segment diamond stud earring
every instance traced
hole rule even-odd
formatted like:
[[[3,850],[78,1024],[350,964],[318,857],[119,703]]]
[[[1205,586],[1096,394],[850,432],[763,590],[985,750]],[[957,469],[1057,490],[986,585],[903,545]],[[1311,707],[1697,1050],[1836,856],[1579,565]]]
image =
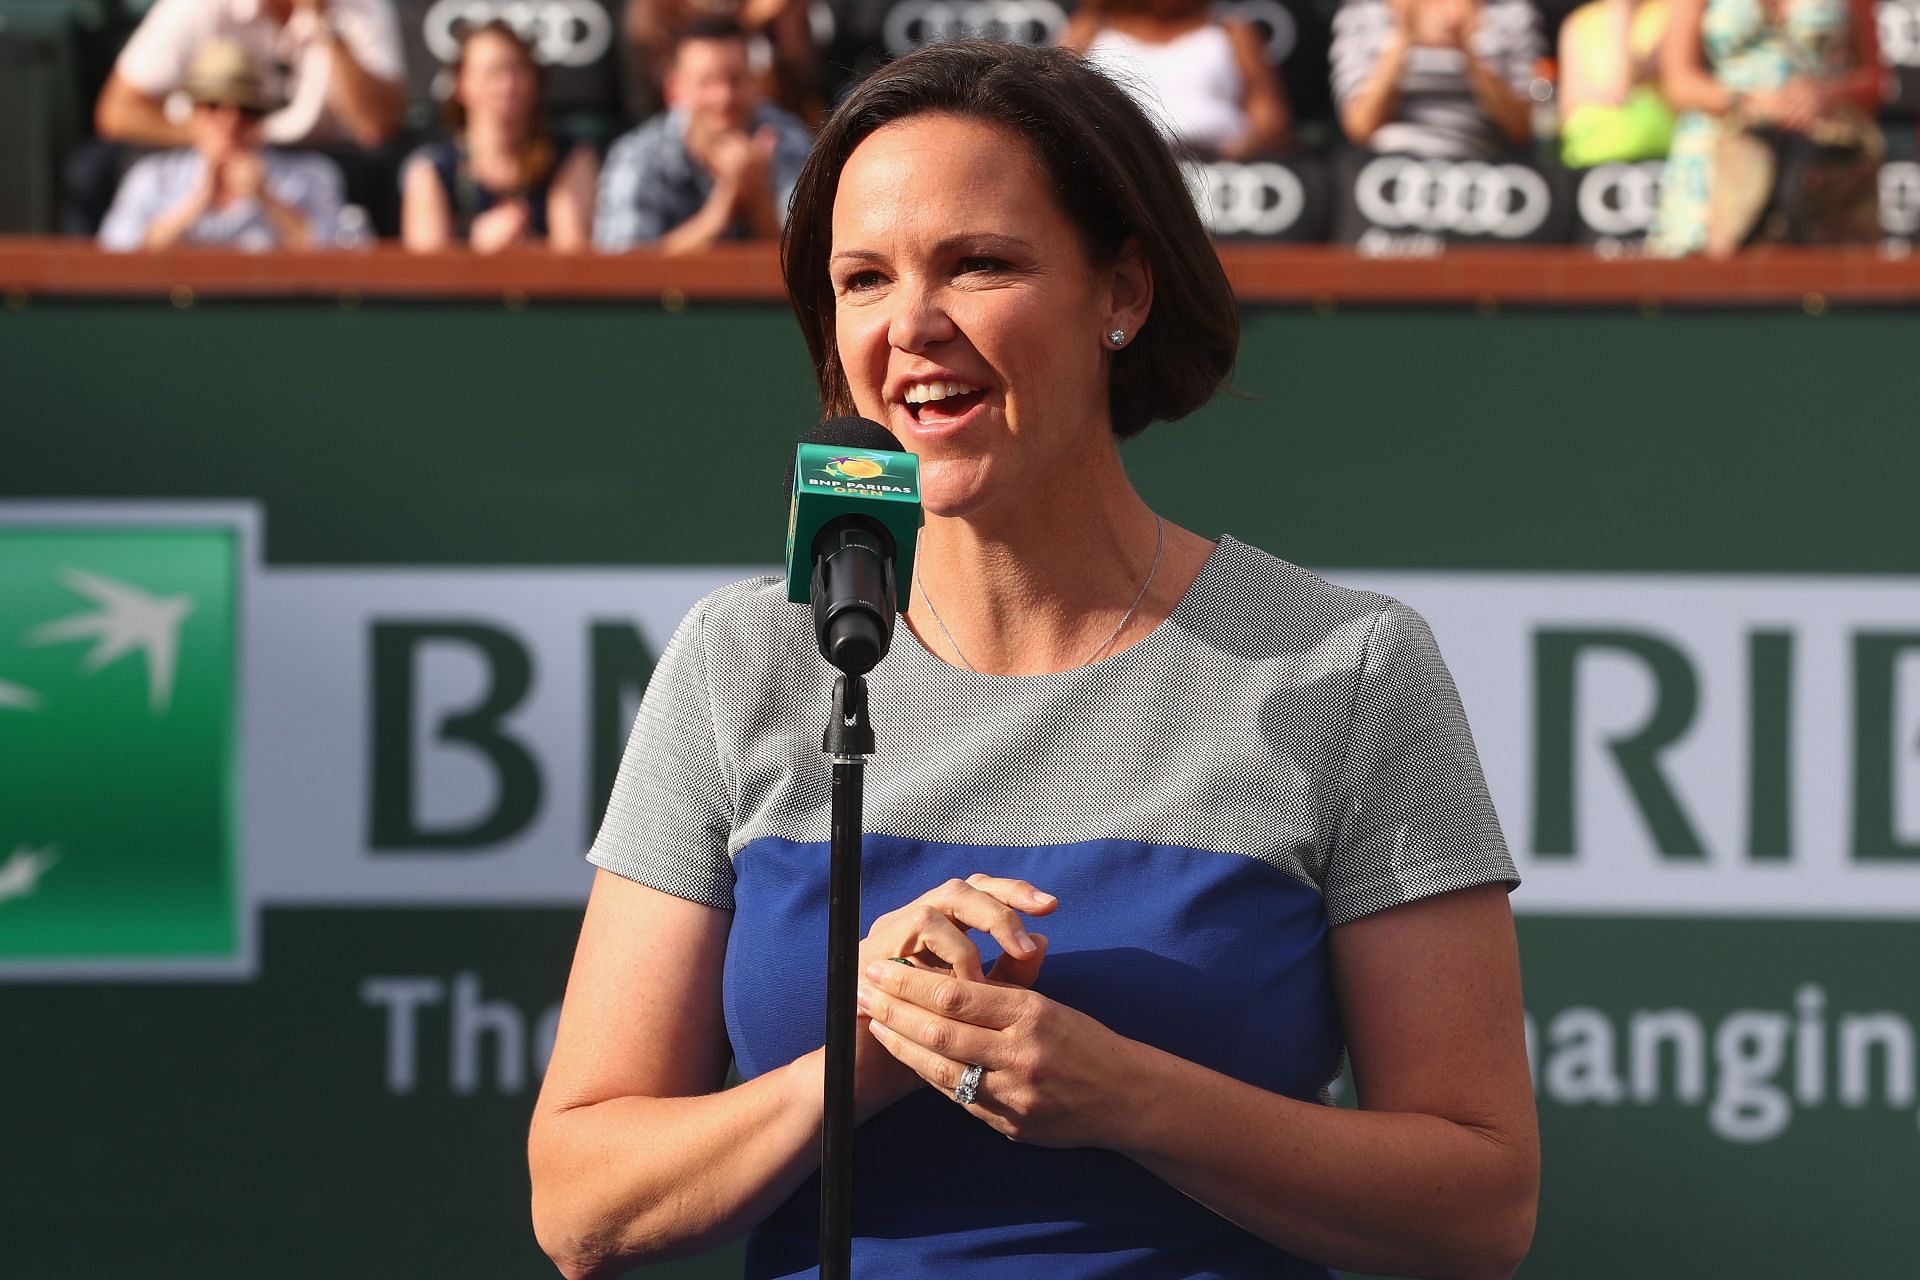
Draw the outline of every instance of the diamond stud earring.
[[[1127,332],[1122,328],[1113,328],[1106,336],[1110,344],[1116,348],[1123,347],[1127,339]]]

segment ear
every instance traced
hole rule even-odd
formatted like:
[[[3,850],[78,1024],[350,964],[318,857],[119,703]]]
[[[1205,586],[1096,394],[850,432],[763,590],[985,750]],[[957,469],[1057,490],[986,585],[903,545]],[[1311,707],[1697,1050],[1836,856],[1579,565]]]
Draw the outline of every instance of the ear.
[[[1109,275],[1107,318],[1101,334],[1117,328],[1126,330],[1129,345],[1143,328],[1151,309],[1153,286],[1151,267],[1137,239],[1128,237]]]

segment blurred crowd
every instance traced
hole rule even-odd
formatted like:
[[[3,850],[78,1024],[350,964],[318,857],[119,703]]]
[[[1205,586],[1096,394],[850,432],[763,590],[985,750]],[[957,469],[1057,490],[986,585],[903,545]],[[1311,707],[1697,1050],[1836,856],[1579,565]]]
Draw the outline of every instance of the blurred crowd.
[[[293,249],[346,248],[393,236],[415,251],[543,246],[555,252],[694,251],[724,240],[775,238],[813,127],[861,74],[913,44],[965,35],[1061,43],[1107,70],[1143,103],[1196,165],[1324,164],[1350,177],[1358,158],[1551,165],[1570,171],[1662,161],[1644,248],[1656,255],[1727,254],[1759,240],[1831,243],[1879,238],[1879,173],[1891,133],[1911,134],[1882,111],[1899,89],[1879,46],[1888,0],[1593,0],[1556,12],[1522,0],[1084,0],[1070,10],[1049,0],[607,0],[251,0],[151,0],[112,60],[92,111],[94,135],[64,157],[64,228],[121,251],[191,244]]]

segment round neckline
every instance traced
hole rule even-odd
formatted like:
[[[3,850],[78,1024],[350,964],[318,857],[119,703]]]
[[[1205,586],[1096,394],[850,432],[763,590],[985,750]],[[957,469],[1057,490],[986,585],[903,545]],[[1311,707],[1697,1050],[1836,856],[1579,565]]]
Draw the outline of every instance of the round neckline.
[[[896,642],[902,633],[912,642],[907,648],[912,662],[959,678],[1019,684],[1035,682],[1065,682],[1095,672],[1114,669],[1124,662],[1136,662],[1161,648],[1173,630],[1195,606],[1195,598],[1203,586],[1216,577],[1230,545],[1236,548],[1241,544],[1229,535],[1221,534],[1207,559],[1174,608],[1144,636],[1092,663],[1059,671],[1022,674],[988,673],[969,669],[949,662],[932,652],[903,620],[896,628]]]

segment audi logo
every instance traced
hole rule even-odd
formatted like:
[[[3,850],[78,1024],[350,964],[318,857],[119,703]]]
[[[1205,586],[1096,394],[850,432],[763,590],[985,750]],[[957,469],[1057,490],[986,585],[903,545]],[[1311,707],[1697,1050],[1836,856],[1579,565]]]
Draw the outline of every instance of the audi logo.
[[[1657,205],[1665,162],[1656,160],[1636,163],[1606,164],[1593,167],[1581,175],[1576,194],[1576,206],[1581,223],[1598,235],[1610,237],[1632,237],[1645,235],[1651,227]]]
[[[496,19],[503,20],[532,46],[536,59],[546,66],[589,67],[605,56],[611,47],[613,30],[609,12],[591,0],[439,0],[426,12],[422,31],[427,48],[442,63],[452,63],[458,55],[457,31],[466,26],[477,26]]]
[[[1875,9],[1881,62],[1888,67],[1920,68],[1920,0],[1880,0]]]
[[[1066,23],[1066,12],[1053,0],[906,0],[887,11],[881,36],[889,54],[899,55],[930,44],[959,39],[988,39],[1032,45],[1052,44]]]
[[[1387,156],[1369,161],[1359,173],[1354,194],[1357,207],[1366,220],[1378,227],[1521,240],[1542,228],[1551,210],[1551,193],[1542,175],[1519,164],[1432,160]]]
[[[1306,189],[1297,174],[1281,164],[1270,162],[1240,163],[1205,163],[1190,161],[1182,164],[1183,175],[1204,225],[1213,236],[1248,235],[1271,237],[1282,235],[1298,224],[1306,205]]]
[[[1291,56],[1298,42],[1298,27],[1293,15],[1277,0],[1221,0],[1213,6],[1214,16],[1222,21],[1240,20],[1249,23],[1262,37],[1266,58],[1271,65],[1278,66]]]
[[[1920,161],[1900,161],[1884,163],[1879,174],[1880,217],[1884,234],[1897,237],[1910,237],[1920,234]]]

